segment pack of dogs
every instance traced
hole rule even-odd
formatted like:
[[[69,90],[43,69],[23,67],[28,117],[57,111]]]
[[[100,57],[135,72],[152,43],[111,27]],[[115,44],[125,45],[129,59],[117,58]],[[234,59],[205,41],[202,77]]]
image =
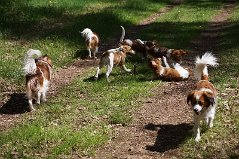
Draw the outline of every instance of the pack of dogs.
[[[99,63],[96,69],[96,73],[93,79],[97,80],[99,76],[102,67],[107,66],[106,77],[107,82],[110,82],[109,76],[115,66],[119,66],[126,72],[132,72],[132,69],[128,69],[126,66],[126,59],[128,55],[139,54],[142,59],[147,59],[149,66],[154,74],[154,78],[165,81],[176,82],[187,80],[190,76],[194,75],[198,81],[195,85],[196,89],[191,91],[187,96],[187,103],[191,106],[194,117],[194,125],[195,141],[199,142],[201,138],[200,131],[200,123],[203,119],[209,128],[213,127],[213,122],[216,110],[217,100],[217,91],[213,84],[209,81],[208,66],[212,66],[213,67],[218,65],[216,57],[211,52],[207,52],[200,57],[196,57],[194,72],[193,71],[182,66],[183,58],[186,55],[191,53],[182,49],[171,49],[162,46],[156,41],[144,41],[140,39],[130,40],[132,39],[125,39],[125,30],[123,26],[121,26],[122,32],[118,45],[118,47],[108,50],[102,53],[99,59]],[[39,104],[46,101],[46,97],[52,75],[53,67],[51,58],[47,55],[42,55],[41,51],[32,49],[29,49],[25,55],[23,71],[26,79],[26,94],[28,101],[30,111],[34,111],[33,100],[36,100],[36,103]],[[79,32],[85,40],[86,48],[89,58],[93,58],[95,61],[99,48],[99,43],[100,39],[98,35],[89,28],[85,28],[84,30]]]

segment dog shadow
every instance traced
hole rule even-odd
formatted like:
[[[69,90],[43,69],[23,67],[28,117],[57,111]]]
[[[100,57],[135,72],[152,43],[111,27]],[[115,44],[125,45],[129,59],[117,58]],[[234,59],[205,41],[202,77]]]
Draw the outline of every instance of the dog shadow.
[[[158,134],[155,142],[154,145],[148,145],[146,146],[146,150],[152,151],[154,152],[158,152],[162,153],[171,149],[173,149],[178,148],[180,144],[181,144],[186,140],[188,136],[192,135],[192,133],[191,131],[193,127],[192,125],[185,123],[180,124],[176,125],[170,125],[172,124],[164,125],[155,125],[151,123],[147,125],[146,124],[145,129],[154,131],[158,131]]]
[[[86,59],[87,59],[89,54],[87,50],[77,50],[74,55],[75,58]]]
[[[26,99],[26,94],[24,93],[14,93],[10,95],[10,99],[0,108],[0,113],[3,114],[21,114],[29,111],[27,97]]]

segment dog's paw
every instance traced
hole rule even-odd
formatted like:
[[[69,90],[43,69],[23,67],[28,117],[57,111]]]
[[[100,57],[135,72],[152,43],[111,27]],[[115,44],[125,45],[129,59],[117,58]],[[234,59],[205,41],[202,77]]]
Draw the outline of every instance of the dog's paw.
[[[198,135],[195,139],[196,142],[199,142],[201,139],[200,135],[199,137]]]
[[[31,107],[29,107],[29,112],[34,112],[35,110],[35,108]]]
[[[208,124],[208,127],[211,128],[213,127],[213,123],[212,122]]]
[[[94,80],[98,80],[98,77],[94,77]]]
[[[46,102],[47,100],[48,99],[44,98],[43,97],[42,102]]]

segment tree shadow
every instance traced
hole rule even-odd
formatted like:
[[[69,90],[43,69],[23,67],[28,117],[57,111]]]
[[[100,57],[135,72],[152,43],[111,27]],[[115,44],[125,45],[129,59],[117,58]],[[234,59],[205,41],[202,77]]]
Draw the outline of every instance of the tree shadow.
[[[160,152],[162,153],[171,149],[174,149],[179,147],[186,139],[191,133],[190,131],[191,131],[193,126],[189,124],[185,123],[180,124],[176,125],[170,125],[172,124],[164,125],[155,125],[151,123],[149,123],[149,124],[145,126],[145,129],[154,131],[158,131],[158,134],[155,142],[154,145],[147,145],[146,148],[147,150],[152,151]]]
[[[0,108],[0,113],[5,114],[21,114],[29,111],[28,102],[26,96],[26,94],[24,93],[14,93],[10,95],[10,99]]]

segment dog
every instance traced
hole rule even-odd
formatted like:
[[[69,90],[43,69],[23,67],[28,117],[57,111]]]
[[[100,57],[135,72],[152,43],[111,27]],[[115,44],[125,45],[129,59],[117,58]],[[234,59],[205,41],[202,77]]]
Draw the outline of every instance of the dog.
[[[180,49],[169,49],[165,47],[161,47],[160,45],[154,45],[151,47],[146,47],[147,57],[151,56],[153,58],[162,58],[163,56],[166,57],[169,62],[170,65],[172,66],[177,63],[181,64],[182,63],[182,59],[184,55],[188,54],[188,52],[184,50]]]
[[[24,62],[24,66],[23,70],[26,80],[26,93],[28,100],[30,112],[35,110],[33,106],[33,98],[37,97],[37,104],[41,104],[41,101],[46,101],[46,95],[52,75],[52,60],[46,55],[42,56],[41,52],[38,50],[37,50],[32,49],[28,50],[25,56]],[[38,58],[34,58],[35,55]]]
[[[200,133],[200,128],[199,130],[200,125],[200,121],[204,119],[206,123],[209,128],[213,127],[213,121],[214,119],[217,102],[217,91],[213,84],[209,81],[208,69],[208,65],[212,66],[216,66],[218,65],[217,60],[212,54],[211,52],[206,52],[201,58],[197,57],[195,63],[196,64],[195,71],[195,77],[199,80],[196,85],[196,89],[190,92],[187,97],[187,104],[191,103],[192,108],[194,113],[194,132],[196,137],[195,140],[196,142],[200,141],[201,138]]]
[[[141,53],[142,57],[141,55],[142,59],[146,57],[147,55],[146,50],[147,52],[146,48],[148,47],[151,47],[155,45],[156,45],[157,42],[155,41],[143,41],[140,39],[131,40],[129,39],[124,39],[125,35],[125,30],[123,26],[121,26],[122,30],[122,34],[120,40],[120,45],[126,45],[131,46],[132,49],[136,52]]]
[[[173,65],[173,68],[171,68],[167,62],[166,57],[164,57],[164,55],[162,59],[160,58],[152,58],[149,63],[150,66],[153,70],[157,79],[160,79],[164,81],[173,81],[177,82],[178,81],[187,80],[189,78],[190,72],[184,68],[179,64],[177,63]],[[166,67],[162,66],[162,60],[163,59],[163,60],[166,65]]]
[[[99,79],[98,78],[99,72],[100,74],[100,69],[105,65],[107,65],[107,69],[106,76],[107,82],[111,82],[109,80],[109,76],[114,66],[114,65],[119,66],[125,71],[127,72],[131,72],[131,69],[127,69],[125,65],[126,56],[129,54],[135,54],[135,52],[130,46],[126,45],[122,45],[118,48],[109,50],[103,53],[100,59],[100,61],[99,65],[96,70],[95,80]]]
[[[92,30],[88,28],[86,28],[81,32],[80,32],[82,37],[86,39],[85,40],[86,45],[89,55],[88,55],[90,59],[92,56],[92,52],[93,54],[94,60],[96,57],[96,53],[98,52],[99,44],[99,36],[94,32],[92,32]]]

